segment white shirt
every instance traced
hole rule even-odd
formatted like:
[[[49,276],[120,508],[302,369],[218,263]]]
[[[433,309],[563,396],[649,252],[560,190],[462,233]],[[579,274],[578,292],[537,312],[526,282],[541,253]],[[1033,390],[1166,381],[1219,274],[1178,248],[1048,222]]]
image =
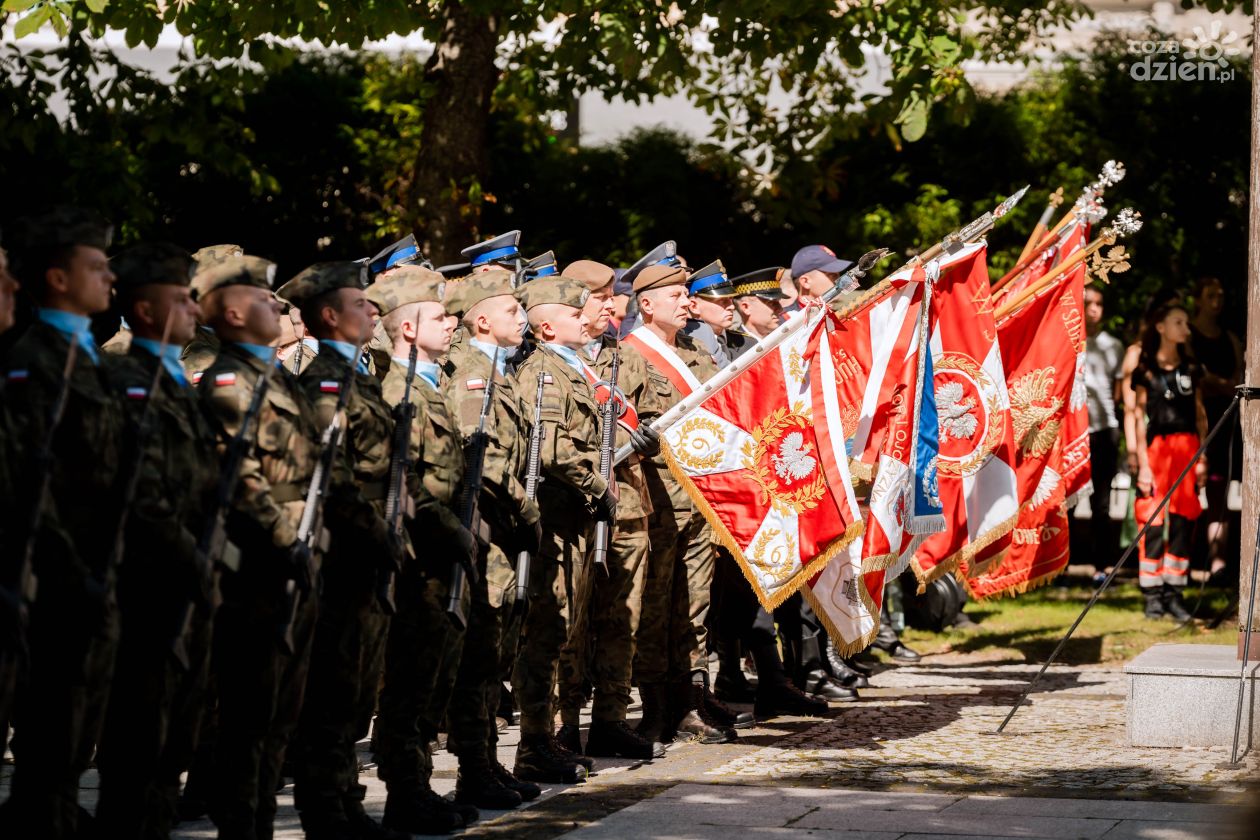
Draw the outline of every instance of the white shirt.
[[[1115,412],[1114,395],[1115,381],[1119,377],[1124,353],[1124,345],[1120,340],[1101,330],[1096,336],[1087,337],[1085,379],[1090,432],[1118,428]]]

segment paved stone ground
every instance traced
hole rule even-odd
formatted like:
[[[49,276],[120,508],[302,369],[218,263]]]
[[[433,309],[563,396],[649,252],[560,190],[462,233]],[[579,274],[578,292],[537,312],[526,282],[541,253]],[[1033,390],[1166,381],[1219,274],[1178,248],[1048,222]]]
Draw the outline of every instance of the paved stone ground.
[[[859,703],[834,706],[827,718],[782,718],[741,732],[739,743],[719,746],[675,744],[664,759],[649,763],[599,761],[596,774],[585,786],[552,786],[537,803],[510,813],[487,812],[469,834],[545,840],[571,834],[579,838],[639,836],[704,839],[737,836],[909,839],[939,836],[1139,838],[1260,837],[1260,812],[1246,812],[1260,801],[1260,761],[1249,753],[1241,769],[1221,769],[1229,750],[1129,748],[1125,742],[1125,683],[1119,667],[1055,667],[1001,736],[992,733],[1036,667],[975,655],[941,654],[912,667],[882,669]],[[301,838],[289,788],[282,795],[276,837]],[[445,793],[454,787],[455,757],[439,752],[434,787]],[[205,821],[180,826],[178,838],[214,838],[213,825]],[[369,812],[383,809],[384,787],[368,770]],[[501,759],[510,767],[517,738],[513,728],[501,742]],[[96,778],[91,772],[84,777],[83,800],[89,809],[94,806]]]

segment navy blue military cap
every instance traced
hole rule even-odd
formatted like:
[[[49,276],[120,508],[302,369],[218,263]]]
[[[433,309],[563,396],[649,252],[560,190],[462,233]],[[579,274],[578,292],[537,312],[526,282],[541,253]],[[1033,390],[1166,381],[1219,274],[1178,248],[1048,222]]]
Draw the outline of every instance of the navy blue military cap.
[[[651,265],[663,264],[673,267],[680,267],[682,263],[677,254],[677,245],[673,239],[662,243],[651,250],[625,271],[621,279],[632,286],[635,279],[641,271]]]
[[[399,266],[417,264],[427,268],[431,266],[420,251],[413,234],[409,234],[387,247],[368,261],[368,271],[370,280],[374,281],[376,277],[388,270]]]
[[[532,280],[553,275],[559,273],[553,251],[548,251],[529,260],[524,267],[524,281]]]
[[[754,295],[769,300],[780,300],[786,297],[782,290],[779,279],[782,267],[773,266],[746,273],[730,280],[734,288],[734,296],[739,297]]]
[[[718,300],[734,297],[736,293],[720,260],[716,260],[691,274],[687,284],[689,296]]]
[[[519,246],[520,230],[514,230],[461,250],[461,254],[466,257],[473,269],[490,264],[499,264],[513,269],[515,262],[519,257]]]
[[[632,281],[626,280],[625,276],[628,269],[624,268],[614,268],[614,295],[632,295]]]

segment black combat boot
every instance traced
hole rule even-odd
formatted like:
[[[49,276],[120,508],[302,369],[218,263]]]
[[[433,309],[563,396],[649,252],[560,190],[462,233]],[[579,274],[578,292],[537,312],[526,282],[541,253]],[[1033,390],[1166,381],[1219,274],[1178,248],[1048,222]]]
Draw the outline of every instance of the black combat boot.
[[[1155,620],[1162,619],[1165,614],[1165,610],[1163,601],[1164,595],[1162,587],[1146,587],[1141,590],[1145,601],[1144,614],[1144,618]]]
[[[818,636],[803,637],[800,641],[800,658],[794,678],[796,686],[806,693],[828,702],[851,702],[859,699],[855,689],[845,687],[831,677],[823,665]]]
[[[829,637],[826,641],[824,663],[834,679],[846,688],[853,689],[867,688],[870,684],[866,674],[852,667],[849,662],[840,656],[832,641]]]
[[[490,768],[495,777],[504,785],[519,794],[524,802],[533,801],[541,795],[542,790],[537,784],[519,779],[496,759],[491,759]]]
[[[1182,592],[1185,586],[1175,586],[1164,582],[1162,590],[1162,604],[1165,612],[1178,622],[1189,622],[1193,617],[1183,601]]]
[[[572,726],[573,736],[570,740],[577,740],[577,751],[573,750],[560,741],[554,733],[551,737],[552,750],[563,759],[580,765],[586,768],[588,772],[594,770],[594,761],[581,753],[580,734],[576,726]]]
[[[750,651],[756,663],[759,677],[754,712],[757,719],[763,720],[781,715],[814,716],[825,714],[828,709],[827,703],[803,693],[787,678],[777,645],[772,643],[755,647]]]
[[[351,784],[349,791],[343,797],[343,809],[350,824],[354,828],[356,840],[409,840],[412,834],[385,827],[366,813],[362,805],[366,792],[366,787],[356,782]]]
[[[678,717],[673,729],[678,734],[687,736],[704,744],[730,743],[736,740],[737,736],[733,728],[723,726],[709,715],[705,702],[705,690],[703,682],[686,677],[670,686],[674,709]]]
[[[454,804],[439,796],[425,786],[401,794],[392,792],[387,797],[382,822],[384,827],[408,834],[435,835],[446,834],[465,827],[466,821]]]
[[[582,748],[580,731],[578,726],[570,724],[562,724],[555,734],[555,739],[561,747],[571,753],[578,754],[582,752]]]
[[[627,725],[625,721],[605,721],[593,720],[588,731],[586,749],[586,754],[590,756],[616,758],[624,758],[649,761],[655,758],[665,757],[665,750],[662,744],[648,741]]]
[[[883,651],[889,655],[894,664],[912,664],[920,661],[921,655],[903,644],[887,613],[887,604],[881,612],[881,618],[880,631],[870,647]]]
[[[520,795],[505,785],[493,774],[489,765],[484,756],[460,757],[454,801],[458,804],[471,805],[479,809],[494,810],[510,810],[520,805],[523,801]]]
[[[732,640],[718,643],[717,649],[719,665],[719,671],[713,685],[713,693],[719,699],[726,702],[743,703],[752,703],[755,699],[755,688],[746,678],[742,669],[738,643]]]
[[[748,712],[738,712],[725,705],[709,688],[709,674],[701,671],[700,675],[704,681],[704,705],[710,717],[717,721],[721,727],[735,729],[754,727],[755,721],[753,714]]]
[[[522,780],[549,783],[574,784],[584,782],[589,772],[585,766],[563,758],[554,750],[552,738],[547,734],[522,735],[517,750],[513,775]]]
[[[667,726],[666,713],[667,702],[665,685],[660,683],[647,683],[639,685],[639,691],[642,704],[642,716],[635,733],[650,743],[665,743],[664,732]]]

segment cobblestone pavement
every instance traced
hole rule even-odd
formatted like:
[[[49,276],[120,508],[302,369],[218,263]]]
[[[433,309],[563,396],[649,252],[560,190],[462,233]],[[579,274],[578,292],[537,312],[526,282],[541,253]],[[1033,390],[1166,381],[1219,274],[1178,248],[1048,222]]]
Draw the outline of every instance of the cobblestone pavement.
[[[1260,765],[1251,753],[1240,770],[1221,769],[1229,750],[1132,748],[1125,744],[1125,682],[1120,667],[1057,667],[1051,670],[1002,736],[991,734],[1036,667],[957,653],[926,657],[918,666],[880,670],[858,703],[834,705],[826,718],[780,718],[741,732],[737,744],[710,746],[679,744],[654,763],[598,760],[595,775],[583,786],[552,786],[539,801],[512,813],[486,812],[470,834],[544,840],[580,830],[579,837],[657,836],[705,838],[730,835],[714,825],[742,825],[741,834],[830,837],[843,829],[845,839],[906,837],[919,840],[936,834],[1046,836],[1186,838],[1227,836],[1220,829],[1235,817],[1230,807],[1256,803]],[[288,787],[282,795],[276,838],[302,837]],[[446,793],[454,788],[455,757],[437,753],[434,788]],[[384,804],[384,787],[368,768],[368,810],[379,814]],[[177,838],[214,838],[214,827],[205,820],[180,826]],[[511,767],[517,738],[513,727],[501,741],[501,761]],[[94,807],[96,779],[92,771],[84,777],[83,801],[89,811]],[[927,808],[933,816],[880,821],[880,812],[915,812]],[[855,808],[851,824],[839,820],[843,802]],[[777,807],[775,820],[746,816],[767,813]],[[1055,822],[1055,818],[1079,817],[1092,822]],[[1252,836],[1260,836],[1260,816],[1256,817]],[[718,819],[725,812],[747,815]]]

